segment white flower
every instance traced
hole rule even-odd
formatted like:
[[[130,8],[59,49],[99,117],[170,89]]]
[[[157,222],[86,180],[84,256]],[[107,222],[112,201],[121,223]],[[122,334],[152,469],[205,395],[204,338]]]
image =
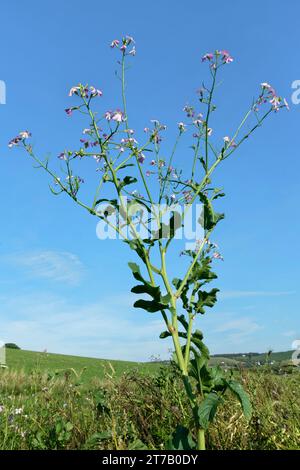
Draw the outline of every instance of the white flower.
[[[69,96],[72,96],[74,94],[78,94],[78,92],[80,89],[80,87],[78,86],[74,87],[72,87],[69,92]]]

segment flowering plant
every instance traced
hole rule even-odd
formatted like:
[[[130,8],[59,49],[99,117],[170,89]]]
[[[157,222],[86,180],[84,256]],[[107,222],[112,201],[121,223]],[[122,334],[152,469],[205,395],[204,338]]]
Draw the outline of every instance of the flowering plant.
[[[151,121],[151,127],[144,127],[145,143],[139,144],[136,139],[136,133],[129,125],[125,88],[126,59],[137,54],[133,37],[126,36],[119,40],[113,40],[110,47],[120,54],[122,93],[122,109],[108,110],[99,114],[94,109],[94,101],[102,97],[102,91],[92,86],[80,84],[71,88],[69,95],[74,101],[74,105],[64,110],[69,117],[78,111],[89,119],[88,127],[84,129],[79,148],[75,150],[63,150],[58,157],[64,167],[60,174],[50,168],[48,160],[43,161],[37,156],[28,140],[32,134],[25,130],[9,142],[9,147],[22,146],[33,160],[52,177],[54,184],[50,189],[55,195],[66,193],[79,205],[100,219],[101,223],[117,233],[136,254],[143,268],[134,262],[128,264],[137,283],[131,290],[134,294],[147,296],[136,301],[134,307],[143,309],[151,313],[160,312],[166,328],[161,334],[161,338],[171,337],[174,348],[174,359],[181,374],[191,410],[192,424],[189,429],[179,426],[170,442],[170,448],[192,448],[205,449],[205,433],[227,391],[232,393],[240,402],[246,418],[250,420],[251,406],[248,396],[241,385],[219,367],[209,367],[209,350],[204,343],[202,331],[194,328],[195,318],[205,313],[206,309],[213,307],[217,299],[218,288],[207,289],[208,284],[218,278],[211,268],[214,260],[223,259],[216,244],[211,241],[212,233],[225,214],[215,212],[215,201],[225,195],[222,189],[214,187],[212,180],[213,173],[263,122],[268,116],[288,106],[286,101],[277,95],[273,87],[267,83],[262,83],[258,95],[231,137],[227,136],[217,146],[212,140],[213,131],[210,125],[212,115],[215,111],[214,94],[220,69],[232,62],[233,58],[225,49],[203,55],[202,61],[208,63],[211,79],[209,87],[204,85],[198,92],[198,107],[185,105],[186,123],[181,122],[177,124],[178,133],[175,144],[168,159],[162,157],[162,135],[167,128],[157,120]],[[169,278],[169,248],[187,221],[189,209],[201,202],[201,211],[197,222],[202,228],[202,238],[195,240],[194,246],[186,246],[182,252],[187,263],[184,273],[179,277]],[[77,161],[94,159],[99,180],[91,203],[83,202],[79,194],[84,179],[77,174]],[[191,131],[192,137],[192,159],[186,176],[186,170],[176,168],[174,164],[179,141]],[[246,124],[251,118],[254,122],[245,130]],[[129,191],[133,184],[137,189]]]

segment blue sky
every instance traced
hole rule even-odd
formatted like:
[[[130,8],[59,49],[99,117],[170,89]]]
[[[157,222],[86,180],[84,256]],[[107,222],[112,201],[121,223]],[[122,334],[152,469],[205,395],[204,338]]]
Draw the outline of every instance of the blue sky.
[[[122,105],[116,77],[116,53],[108,48],[111,40],[128,33],[136,39],[137,54],[128,73],[128,105],[132,126],[141,129],[155,117],[168,126],[166,138],[170,143],[176,134],[176,122],[184,120],[183,106],[195,99],[195,91],[207,77],[207,67],[200,62],[203,53],[217,49],[228,49],[236,60],[222,71],[223,84],[217,95],[218,113],[213,126],[220,137],[232,133],[262,82],[268,81],[291,102],[292,81],[300,79],[298,41],[300,6],[298,2],[252,1],[250,6],[238,1],[191,1],[183,6],[180,2],[154,0],[150,3],[134,1],[109,3],[92,0],[83,9],[80,1],[26,1],[26,9],[21,1],[2,1],[0,38],[1,48],[0,80],[6,81],[8,103],[0,106],[0,165],[1,169],[0,204],[2,223],[0,243],[0,296],[1,340],[17,342],[22,348],[100,357],[146,360],[152,355],[167,357],[170,344],[158,339],[162,324],[159,316],[132,309],[133,298],[129,291],[133,284],[127,264],[135,255],[118,241],[99,241],[96,236],[96,220],[63,196],[56,198],[48,191],[48,176],[33,167],[27,156],[19,150],[9,150],[6,143],[22,129],[31,129],[35,150],[42,156],[51,155],[55,163],[57,154],[67,147],[77,145],[81,130],[88,125],[76,117],[68,118],[63,111],[69,105],[68,90],[80,81],[92,84],[104,91],[102,111]],[[299,301],[299,172],[300,168],[298,134],[300,107],[292,104],[290,112],[283,111],[274,116],[216,173],[216,181],[225,188],[226,196],[219,206],[227,215],[214,236],[226,261],[215,264],[219,277],[217,285],[222,291],[218,305],[198,321],[212,353],[291,349],[292,341],[300,338]],[[188,167],[189,149],[182,146],[178,157],[184,167]],[[170,267],[180,269],[181,258],[173,256]]]

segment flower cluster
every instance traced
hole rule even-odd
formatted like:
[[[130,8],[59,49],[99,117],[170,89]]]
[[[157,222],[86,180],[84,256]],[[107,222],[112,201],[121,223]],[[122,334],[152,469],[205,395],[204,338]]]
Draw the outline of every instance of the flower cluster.
[[[119,110],[111,111],[107,111],[104,116],[107,121],[114,121],[118,123],[122,123],[121,122],[126,120],[124,113],[121,110],[117,109]]]
[[[98,89],[93,86],[91,86],[79,84],[80,85],[74,86],[69,90],[69,97],[71,97],[74,95],[81,97],[84,101],[85,100],[89,102],[92,99],[96,97],[100,97],[104,94],[103,93],[100,89]],[[80,106],[75,106],[68,108],[65,109],[66,115],[71,116],[73,112],[74,111],[80,109],[82,105]]]
[[[222,255],[220,254],[218,250],[219,248],[217,244],[207,239],[201,239],[196,241],[195,250],[196,253],[200,250],[204,242],[204,247],[205,245],[204,251],[208,254],[210,254],[211,259],[219,259],[223,261],[224,259]]]
[[[135,42],[133,38],[130,36],[124,36],[121,41],[117,39],[115,39],[111,42],[110,47],[119,49],[123,54],[124,56],[125,54],[135,56],[136,52],[135,45],[134,47]],[[127,50],[130,45],[131,49],[128,53]]]
[[[260,95],[255,104],[254,109],[256,111],[258,110],[258,106],[264,103],[270,102],[269,103],[271,104],[272,108],[275,112],[278,112],[280,108],[286,107],[285,108],[289,109],[289,106],[285,98],[278,96],[275,90],[269,83],[265,82],[261,83],[261,85],[262,90]]]
[[[166,130],[166,125],[161,124],[158,120],[155,119],[150,121],[152,122],[150,123],[154,124],[154,128],[151,133],[150,137],[150,141],[156,143],[154,144],[159,144],[161,141],[162,140],[160,132]],[[150,130],[147,128],[146,128],[143,130],[147,132]]]
[[[103,92],[99,89],[94,88],[96,87],[86,85],[84,86],[81,84],[77,85],[79,86],[75,86],[70,89],[69,94],[70,97],[74,95],[80,96],[88,99],[91,98],[97,97],[103,95]]]
[[[233,58],[227,50],[217,50],[213,53],[207,53],[202,56],[202,62],[207,61],[211,63],[211,67],[216,68],[218,62],[220,58],[221,60],[221,64],[227,64],[233,62]]]

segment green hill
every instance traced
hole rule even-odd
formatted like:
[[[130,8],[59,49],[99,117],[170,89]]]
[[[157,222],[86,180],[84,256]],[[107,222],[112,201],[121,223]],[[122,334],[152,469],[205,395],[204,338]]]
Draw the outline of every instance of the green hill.
[[[105,376],[105,372],[112,373],[111,365],[118,377],[125,371],[137,369],[141,372],[153,372],[159,369],[160,363],[148,363],[113,360],[107,360],[91,358],[41,352],[36,352],[24,350],[6,349],[6,365],[10,370],[23,371],[27,373],[34,371],[63,374],[67,370],[74,369],[77,374],[82,373],[81,378],[84,382],[88,382],[93,378],[103,379]]]
[[[225,358],[236,361],[253,364],[260,362],[261,364],[265,363],[266,359],[266,353],[251,352],[249,353],[227,354],[213,355],[212,358],[217,358],[223,360]],[[283,361],[291,360],[292,355],[294,351],[285,351],[283,352],[272,352],[268,358],[268,362],[279,363]]]
[[[117,377],[126,371],[137,369],[141,372],[154,373],[163,365],[168,362],[135,362],[116,360],[109,360],[59,354],[12,349],[6,349],[6,363],[9,369],[15,371],[22,371],[29,373],[33,371],[46,372],[52,374],[63,374],[67,371],[73,369],[78,376],[81,374],[81,381],[88,382],[92,379],[104,379],[106,373],[111,374],[113,369]],[[254,365],[259,362],[263,364],[266,358],[266,354],[262,353],[241,353],[237,354],[233,354],[211,355],[210,365],[220,365],[224,367],[231,367],[241,365]],[[291,359],[292,351],[286,351],[284,352],[273,352],[269,358],[269,362],[279,363]]]

